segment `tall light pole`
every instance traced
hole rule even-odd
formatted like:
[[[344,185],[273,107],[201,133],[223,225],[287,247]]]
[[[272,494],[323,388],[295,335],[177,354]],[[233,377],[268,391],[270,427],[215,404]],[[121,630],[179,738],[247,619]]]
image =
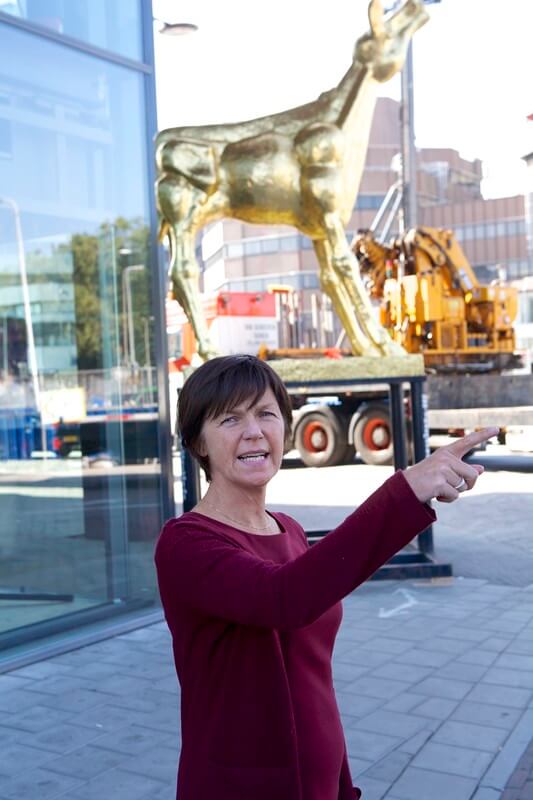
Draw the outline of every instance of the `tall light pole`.
[[[528,176],[525,194],[526,218],[526,228],[527,244],[529,267],[529,272],[533,271],[533,151],[522,157],[526,163],[528,168]],[[527,119],[533,123],[533,112],[527,116]]]
[[[41,407],[40,392],[35,343],[31,310],[24,244],[18,204],[11,198],[0,196],[0,205],[8,208],[13,212],[15,227],[15,233],[17,245],[17,256],[20,275],[27,340],[27,347],[28,367],[31,377],[35,404],[38,411]]]
[[[44,458],[48,455],[39,381],[30,299],[24,246],[19,205],[11,198],[0,196],[0,205],[11,209],[14,217],[18,264],[20,274],[27,342],[27,348],[28,368],[30,373],[36,410],[40,416],[41,440],[41,447]],[[4,333],[7,334],[7,325]]]
[[[402,160],[402,197],[403,225],[405,230],[417,226],[417,179],[416,156],[414,125],[413,60],[413,45],[411,40],[408,46],[405,63],[401,76],[401,138]],[[440,3],[440,0],[423,0],[424,5]]]
[[[145,270],[145,266],[140,264],[138,265],[131,265],[124,268],[122,275],[124,290],[125,307],[127,327],[128,359],[131,366],[137,366],[135,347],[134,322],[133,317],[133,307],[131,287],[131,273]]]
[[[402,197],[403,227],[407,230],[417,225],[417,183],[416,154],[414,128],[413,68],[413,59],[412,42],[410,42],[407,51],[405,64],[401,74],[401,107],[402,185],[403,193]]]

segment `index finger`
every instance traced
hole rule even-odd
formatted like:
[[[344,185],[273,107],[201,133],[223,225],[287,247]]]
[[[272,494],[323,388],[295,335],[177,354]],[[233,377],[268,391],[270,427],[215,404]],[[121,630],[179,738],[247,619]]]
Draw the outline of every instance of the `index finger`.
[[[451,453],[460,459],[476,446],[499,434],[499,427],[488,427],[478,431],[476,431],[465,436],[454,442],[446,447]]]

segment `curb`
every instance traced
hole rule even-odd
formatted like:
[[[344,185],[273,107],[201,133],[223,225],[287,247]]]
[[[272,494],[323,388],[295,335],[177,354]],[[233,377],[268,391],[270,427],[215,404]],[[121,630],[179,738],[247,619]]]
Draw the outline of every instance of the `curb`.
[[[503,792],[509,779],[515,770],[522,756],[530,744],[533,730],[533,707],[526,710],[523,716],[510,735],[502,749],[484,776],[480,784],[480,788],[499,790]]]

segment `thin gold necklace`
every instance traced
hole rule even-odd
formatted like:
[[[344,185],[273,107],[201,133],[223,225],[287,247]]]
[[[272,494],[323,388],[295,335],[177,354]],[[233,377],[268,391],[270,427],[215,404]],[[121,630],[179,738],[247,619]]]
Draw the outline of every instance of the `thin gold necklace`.
[[[237,520],[228,515],[220,509],[215,506],[209,501],[204,501],[204,505],[206,505],[210,508],[215,511],[226,519],[232,522],[241,527],[259,531],[266,531],[272,527],[272,521],[275,522],[275,520],[269,521],[267,525],[260,527]]]

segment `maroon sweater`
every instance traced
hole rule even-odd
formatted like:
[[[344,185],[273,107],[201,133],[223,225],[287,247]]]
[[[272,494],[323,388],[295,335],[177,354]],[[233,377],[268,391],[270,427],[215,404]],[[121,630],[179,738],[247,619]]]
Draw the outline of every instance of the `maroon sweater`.
[[[333,772],[338,782],[336,800],[353,800],[360,795],[352,786],[331,680],[330,658],[335,632],[341,619],[337,603],[435,519],[433,512],[417,500],[401,472],[396,473],[337,528],[310,549],[305,546],[299,526],[284,515],[275,515],[285,532],[269,538],[244,533],[194,512],[166,522],[158,541],[155,556],[162,603],[173,640],[174,657],[181,689],[182,746],[178,776],[178,800],[314,800],[307,782],[313,777],[330,793]]]

